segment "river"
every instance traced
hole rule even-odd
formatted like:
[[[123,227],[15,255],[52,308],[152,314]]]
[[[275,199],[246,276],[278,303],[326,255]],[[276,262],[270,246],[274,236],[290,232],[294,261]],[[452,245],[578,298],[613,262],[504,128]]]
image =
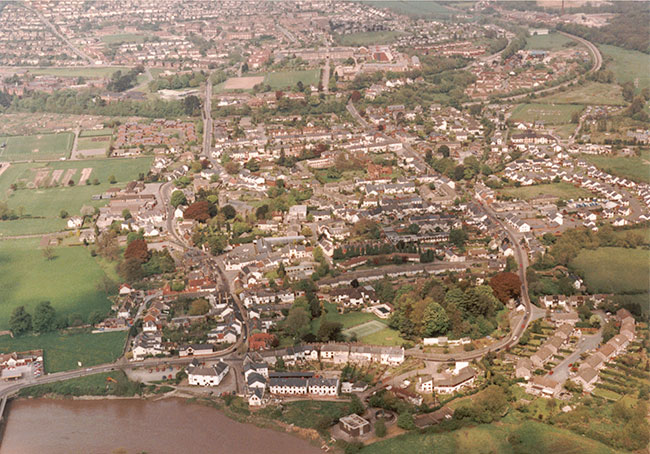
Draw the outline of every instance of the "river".
[[[218,410],[198,404],[190,404],[178,399],[167,399],[158,401],[136,400],[62,400],[35,399],[16,401],[10,404],[7,423],[0,448],[0,454],[110,454],[114,453],[181,454],[187,453],[244,454],[315,454],[322,451],[305,441],[292,435],[237,422],[230,419]]]

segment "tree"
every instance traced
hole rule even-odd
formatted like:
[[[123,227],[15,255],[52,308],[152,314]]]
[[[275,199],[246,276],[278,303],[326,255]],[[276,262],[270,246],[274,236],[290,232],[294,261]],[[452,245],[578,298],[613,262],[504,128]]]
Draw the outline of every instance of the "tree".
[[[187,207],[183,215],[184,219],[194,219],[200,222],[206,222],[210,217],[210,203],[206,200],[202,200],[193,203]]]
[[[518,275],[511,272],[503,272],[494,276],[490,281],[489,285],[493,290],[495,295],[501,302],[505,304],[511,299],[517,299],[521,294],[521,282]]]
[[[439,153],[445,158],[449,158],[450,154],[450,150],[448,146],[443,144],[438,149],[438,153]]]
[[[375,423],[375,435],[380,438],[384,437],[386,435],[387,429],[386,431],[386,426],[383,418],[378,418]]]
[[[51,305],[49,301],[45,301],[38,304],[35,310],[33,318],[33,326],[34,330],[38,333],[48,332],[54,329],[54,326],[56,318],[56,314],[55,310]]]
[[[256,210],[255,214],[257,219],[261,220],[266,218],[269,212],[269,208],[268,204],[264,204],[264,205],[259,206]]]
[[[236,210],[235,209],[232,205],[229,204],[224,206],[221,210],[227,220],[229,220],[235,218],[236,214]]]
[[[428,337],[445,334],[449,328],[449,319],[445,310],[441,305],[436,302],[432,301],[426,307],[424,314],[424,331],[423,335]]]
[[[191,303],[189,314],[193,316],[198,315],[203,315],[209,312],[209,304],[206,300],[202,299],[197,299]]]
[[[172,194],[170,200],[171,205],[175,207],[176,208],[180,205],[184,205],[188,202],[187,201],[185,194],[180,190],[175,190]]]
[[[318,337],[321,342],[336,341],[341,337],[341,332],[343,327],[342,323],[325,320],[322,320],[318,332]]]
[[[128,258],[123,261],[119,264],[117,269],[118,273],[123,280],[127,282],[133,282],[143,278],[144,274],[141,261],[135,258]]]
[[[43,255],[45,259],[49,261],[54,259],[55,257],[54,248],[50,247],[52,246],[48,246],[43,249]]]
[[[353,394],[350,403],[348,410],[350,413],[354,413],[360,415],[364,414],[365,408],[360,398],[355,394]]]
[[[105,314],[99,311],[94,311],[89,315],[88,319],[88,323],[92,325],[95,325],[101,322],[105,318]]]
[[[125,251],[124,256],[125,259],[137,259],[141,264],[149,260],[150,255],[146,241],[142,239],[137,239],[129,243]]]
[[[398,427],[406,430],[410,430],[415,429],[415,426],[413,416],[408,412],[404,412],[399,415],[397,419],[397,425]]]
[[[298,306],[299,307],[294,306],[290,310],[284,324],[284,332],[295,339],[301,338],[309,329],[310,317],[305,308]]]
[[[65,210],[61,210],[59,216],[63,219],[67,218],[69,215],[69,213]]]
[[[468,236],[466,232],[462,229],[451,229],[449,236],[449,242],[453,244],[457,247],[462,248],[467,240]]]
[[[119,249],[117,241],[117,234],[113,230],[109,230],[98,236],[96,243],[97,249],[97,253],[101,256],[111,261],[117,259],[119,256]]]
[[[15,308],[12,312],[9,323],[11,330],[14,336],[18,336],[27,332],[31,331],[32,327],[32,317],[26,310],[24,306],[20,306]]]

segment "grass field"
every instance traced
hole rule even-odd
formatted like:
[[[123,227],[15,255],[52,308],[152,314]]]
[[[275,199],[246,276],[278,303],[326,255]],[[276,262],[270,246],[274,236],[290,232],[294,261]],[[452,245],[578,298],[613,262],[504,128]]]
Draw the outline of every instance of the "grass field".
[[[566,43],[574,41],[558,33],[550,33],[547,35],[538,35],[526,37],[526,49],[533,50],[561,50]]]
[[[348,414],[349,402],[313,401],[295,401],[284,403],[282,409],[276,407],[270,406],[260,411],[262,415],[304,428],[317,428],[319,420],[325,417],[329,417],[333,419],[337,419]]]
[[[399,332],[389,327],[385,327],[385,328],[381,330],[365,336],[359,339],[362,343],[372,345],[400,346],[406,341],[400,337]]]
[[[618,82],[621,83],[629,81],[635,82],[639,90],[650,86],[650,72],[648,69],[650,58],[648,55],[637,51],[623,49],[615,46],[605,45],[600,45],[599,48],[605,58],[611,58],[612,62],[607,65],[607,68],[612,70]]]
[[[624,105],[625,102],[622,96],[622,89],[619,85],[594,82],[589,82],[585,84],[572,87],[563,92],[547,96],[536,100],[537,103],[574,104],[611,105]]]
[[[460,13],[444,6],[441,3],[433,1],[421,1],[417,0],[401,1],[380,1],[373,0],[364,2],[378,8],[387,8],[397,13],[415,17],[425,17],[448,16]]]
[[[514,109],[510,118],[513,121],[533,122],[537,121],[541,121],[546,124],[563,124],[571,122],[571,117],[573,113],[583,111],[584,105],[564,104],[559,105],[545,104],[536,104],[520,104]]]
[[[33,349],[44,349],[44,365],[46,373],[50,373],[75,369],[79,367],[77,362],[81,362],[83,367],[112,362],[121,356],[127,332],[117,332],[98,334],[85,333],[75,334],[65,334],[55,332],[39,335],[27,335],[15,338],[4,336],[0,338],[0,351],[5,352],[23,351]]]
[[[108,77],[118,70],[128,71],[132,68],[115,66],[116,67],[58,67],[36,68],[27,68],[31,74],[38,75],[50,75],[62,77],[75,77],[98,78]]]
[[[320,69],[312,69],[308,70],[282,71],[265,74],[264,83],[270,85],[273,90],[283,89],[289,87],[293,89],[300,80],[306,86],[313,85],[318,86],[320,79]]]
[[[395,31],[375,31],[371,32],[361,32],[336,36],[336,41],[342,45],[347,46],[363,46],[374,45],[389,44],[395,41],[397,37],[401,36],[403,33]]]
[[[94,129],[82,130],[78,136],[82,138],[87,137],[108,136],[112,135],[114,129],[110,128],[104,128],[102,129]]]
[[[570,264],[584,277],[586,286],[591,293],[638,293],[650,291],[650,286],[648,280],[650,273],[650,251],[643,249],[631,249],[606,247],[593,250],[582,250],[576,258]]]
[[[563,182],[555,183],[540,185],[524,186],[517,188],[511,188],[499,189],[498,192],[505,196],[517,198],[523,200],[528,200],[541,195],[551,195],[556,196],[562,199],[574,199],[588,197],[592,195],[590,192],[584,189],[576,187],[569,183]]]
[[[107,35],[101,36],[101,41],[107,44],[126,43],[140,43],[144,42],[147,37],[146,35],[131,33],[125,33],[121,34],[117,34]]]
[[[533,421],[528,421],[519,424],[507,423],[484,425],[437,434],[413,432],[367,446],[361,450],[361,454],[388,454],[421,453],[450,454],[461,453],[484,454],[577,454],[585,453],[596,454],[612,454],[616,452],[602,444],[571,432]]]
[[[74,137],[72,133],[67,132],[65,133],[0,137],[0,144],[6,144],[5,147],[0,149],[0,160],[7,161],[38,160],[55,160],[64,157],[68,157],[72,147]]]
[[[56,394],[64,396],[85,396],[96,395],[98,396],[109,395],[132,396],[136,394],[140,386],[138,383],[131,382],[123,371],[118,370],[116,371],[101,373],[83,377],[76,378],[54,383],[38,385],[22,389],[19,394],[22,397],[41,397],[47,394]],[[110,379],[118,381],[114,384]]]
[[[90,313],[96,310],[107,313],[111,306],[106,294],[96,288],[96,284],[106,275],[86,248],[80,246],[72,247],[55,247],[54,252],[55,258],[47,261],[38,246],[40,239],[32,239],[10,240],[0,241],[0,329],[8,329],[8,323],[13,308],[24,305],[31,313],[37,304],[43,301],[50,301],[58,313],[65,315],[77,313],[86,319]]]
[[[94,150],[98,149],[107,150],[110,144],[111,136],[90,136],[86,137],[82,137],[78,138],[77,143],[77,150],[81,151],[90,150]]]
[[[0,235],[11,235],[45,233],[57,231],[64,229],[67,221],[59,216],[61,210],[65,210],[71,215],[78,215],[83,205],[96,206],[106,205],[106,201],[93,201],[92,196],[101,193],[112,186],[108,181],[110,176],[115,176],[119,185],[138,178],[139,173],[146,173],[150,167],[152,158],[146,157],[135,159],[105,159],[74,161],[56,161],[48,163],[26,164],[13,165],[0,176],[0,200],[6,200],[10,208],[16,210],[22,207],[24,214],[36,217],[35,219],[21,219],[9,221],[0,221]],[[66,186],[31,189],[19,189],[6,195],[11,184],[15,183],[24,186],[33,181],[39,169],[49,171],[48,175],[52,175],[55,170],[77,169],[71,179],[75,182],[75,186]],[[98,178],[100,185],[78,185],[83,168],[92,168],[90,180]]]
[[[650,183],[650,151],[643,151],[640,157],[607,156],[595,155],[581,155],[582,158],[603,170],[614,175],[631,179],[638,182]]]

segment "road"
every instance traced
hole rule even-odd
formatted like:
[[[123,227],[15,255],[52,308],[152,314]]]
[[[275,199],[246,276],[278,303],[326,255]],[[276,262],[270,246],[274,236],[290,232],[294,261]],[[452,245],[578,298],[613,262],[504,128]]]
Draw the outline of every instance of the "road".
[[[595,334],[587,336],[583,336],[578,342],[575,350],[554,368],[553,369],[553,375],[546,374],[548,378],[552,378],[557,381],[563,384],[569,377],[569,364],[573,364],[579,359],[581,354],[587,351],[596,349],[602,340],[602,329]]]
[[[52,33],[65,43],[76,55],[85,60],[92,65],[94,62],[92,58],[87,54],[82,51],[78,48],[69,40],[62,34],[58,30],[37,8],[32,8],[24,3],[23,2],[19,2],[20,5],[36,14],[39,19],[50,29]]]

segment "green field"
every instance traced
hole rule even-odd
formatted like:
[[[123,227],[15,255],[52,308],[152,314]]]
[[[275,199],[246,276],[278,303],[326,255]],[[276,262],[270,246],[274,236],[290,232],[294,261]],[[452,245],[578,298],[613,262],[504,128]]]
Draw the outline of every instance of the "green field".
[[[537,103],[574,104],[613,105],[624,105],[625,102],[622,96],[622,89],[619,85],[594,82],[589,82],[582,85],[569,87],[566,91],[544,97],[536,100]]]
[[[650,86],[650,73],[649,69],[650,61],[650,56],[640,52],[623,49],[615,46],[605,45],[600,45],[599,48],[605,58],[611,58],[612,62],[607,65],[607,68],[612,70],[616,78],[619,83],[630,81],[634,82],[639,90]]]
[[[78,138],[77,143],[77,150],[81,151],[101,149],[108,150],[110,143],[111,136],[100,136],[82,137]]]
[[[122,370],[116,370],[116,371],[101,373],[48,384],[43,384],[21,389],[19,393],[20,397],[41,397],[48,394],[57,394],[63,396],[85,396],[96,395],[100,396],[109,395],[132,396],[138,393],[141,385],[130,381]],[[110,379],[118,381],[113,383]]]
[[[589,197],[593,194],[584,189],[576,187],[569,183],[563,182],[559,183],[555,183],[539,185],[525,186],[514,188],[509,188],[499,189],[498,192],[503,195],[523,200],[528,200],[541,195],[551,195],[556,196],[562,199],[575,199]]]
[[[375,333],[383,330],[386,326],[385,324],[375,320],[372,320],[348,329],[342,332],[347,336],[356,335],[357,338],[361,338]]]
[[[572,113],[583,111],[584,105],[565,104],[561,105],[543,104],[534,103],[536,104],[519,104],[513,111],[510,118],[513,121],[531,122],[540,121],[546,124],[563,124],[571,122]]]
[[[79,367],[77,362],[81,362],[83,367],[112,362],[121,357],[127,332],[116,332],[97,334],[86,333],[76,334],[65,334],[55,332],[39,335],[27,335],[15,338],[4,336],[0,338],[0,351],[5,352],[23,351],[35,349],[44,349],[44,365],[46,373],[51,373],[75,369]]]
[[[113,129],[111,128],[104,128],[102,129],[96,129],[82,130],[79,135],[80,138],[89,137],[105,136],[109,136],[113,134]]]
[[[395,31],[375,31],[371,32],[360,32],[336,36],[336,40],[340,45],[347,46],[363,46],[374,45],[389,44],[395,41],[397,37],[403,35],[403,33]]]
[[[105,159],[74,161],[59,161],[31,164],[24,163],[13,165],[0,176],[0,200],[5,200],[11,209],[18,211],[22,207],[23,215],[35,217],[31,219],[24,219],[0,221],[0,236],[54,232],[65,229],[67,221],[59,216],[61,210],[66,210],[70,216],[78,215],[83,206],[104,206],[107,200],[92,201],[92,195],[100,194],[113,185],[108,182],[110,176],[115,176],[119,186],[137,178],[140,173],[146,174],[151,165],[152,157],[133,159]],[[48,175],[53,175],[54,170],[63,169],[65,174],[67,169],[77,169],[71,179],[75,182],[75,186],[46,187],[27,190],[28,184],[32,184],[39,169],[49,170]],[[92,168],[90,180],[98,178],[100,185],[78,185],[83,168]],[[9,191],[10,185],[14,183],[25,189]]]
[[[539,35],[526,37],[526,49],[531,50],[560,50],[564,48],[564,44],[574,41],[558,33],[550,33],[547,35]]]
[[[299,80],[306,86],[313,85],[318,86],[320,79],[320,69],[311,69],[309,70],[281,71],[265,74],[264,84],[270,85],[273,90],[284,89],[288,87],[294,89]]]
[[[384,8],[392,10],[396,13],[416,17],[425,17],[448,16],[461,13],[444,6],[439,2],[423,0],[425,1],[416,0],[402,1],[385,1],[367,0],[362,2],[372,5],[377,8]]]
[[[648,277],[650,273],[650,251],[643,249],[633,249],[606,247],[593,250],[582,250],[570,265],[578,271],[584,278],[586,286],[591,293],[635,293],[650,292]]]
[[[600,443],[571,432],[533,421],[529,421],[519,424],[492,424],[460,429],[451,432],[435,433],[422,433],[412,432],[367,446],[361,450],[361,454],[388,454],[421,453],[450,454],[462,453],[483,454],[613,454],[615,451]]]
[[[400,336],[398,331],[388,327],[381,330],[365,336],[359,339],[362,343],[372,345],[400,346],[406,341],[402,338]]]
[[[614,175],[630,179],[639,182],[650,183],[650,151],[643,151],[640,157],[606,156],[604,155],[581,155],[582,158],[603,170]]]
[[[81,246],[60,246],[54,248],[55,259],[46,260],[39,246],[40,239],[32,239],[10,240],[0,241],[0,329],[8,329],[8,323],[13,308],[24,305],[31,313],[37,304],[43,301],[50,301],[58,313],[65,315],[77,313],[86,319],[90,313],[96,310],[106,314],[110,308],[110,302],[104,292],[98,289],[96,285],[106,275],[87,249]]]
[[[124,33],[123,34],[119,34],[105,35],[100,37],[101,41],[107,44],[128,43],[140,43],[144,42],[148,35],[137,34],[133,33]]]
[[[317,428],[319,420],[325,417],[333,419],[337,419],[348,414],[349,403],[340,401],[336,402],[324,401],[296,401],[284,403],[282,409],[276,407],[270,406],[260,411],[262,415],[304,428]]]
[[[50,75],[62,77],[78,77],[97,78],[110,77],[116,70],[128,71],[132,68],[115,66],[116,67],[55,67],[33,68],[27,68],[30,74],[39,75]]]
[[[72,133],[67,132],[63,133],[34,135],[0,137],[0,144],[5,144],[4,148],[0,148],[0,160],[5,161],[49,160],[54,160],[68,157],[72,147],[74,137]]]

